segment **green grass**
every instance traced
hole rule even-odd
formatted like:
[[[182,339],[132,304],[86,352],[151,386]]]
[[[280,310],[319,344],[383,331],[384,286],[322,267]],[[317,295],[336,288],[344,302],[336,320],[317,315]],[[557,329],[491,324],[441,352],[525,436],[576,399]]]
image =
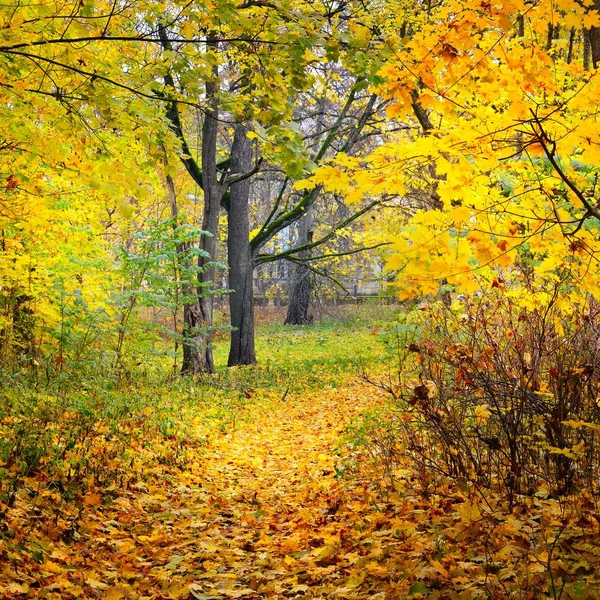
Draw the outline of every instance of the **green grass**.
[[[391,316],[393,308],[384,306],[375,311],[370,306],[359,306],[337,319],[329,318],[307,326],[287,326],[277,323],[267,324],[257,328],[256,342],[257,366],[226,370],[228,343],[223,340],[215,345],[215,360],[218,371],[216,378],[235,379],[268,388],[287,386],[292,390],[327,385],[336,387],[346,376],[356,374],[363,368],[368,368],[382,359],[384,355],[383,347],[379,335],[383,317]],[[224,377],[226,371],[230,375]]]
[[[87,365],[85,372],[66,369],[56,377],[43,377],[38,373],[17,373],[5,378],[0,389],[0,502],[10,504],[18,491],[30,478],[41,476],[47,484],[83,493],[90,476],[101,486],[113,481],[125,486],[136,481],[140,454],[144,454],[146,464],[167,465],[174,468],[185,467],[188,451],[204,444],[249,417],[248,406],[270,402],[288,393],[296,395],[327,387],[337,387],[350,377],[380,362],[384,355],[376,320],[390,307],[376,309],[359,305],[336,319],[330,318],[309,326],[293,327],[264,322],[257,329],[256,342],[258,365],[227,369],[228,340],[223,335],[215,344],[216,374],[194,378],[174,376],[168,358],[156,351],[155,342],[145,350],[143,343],[137,343],[136,352],[145,358],[124,377],[117,378],[101,366]]]

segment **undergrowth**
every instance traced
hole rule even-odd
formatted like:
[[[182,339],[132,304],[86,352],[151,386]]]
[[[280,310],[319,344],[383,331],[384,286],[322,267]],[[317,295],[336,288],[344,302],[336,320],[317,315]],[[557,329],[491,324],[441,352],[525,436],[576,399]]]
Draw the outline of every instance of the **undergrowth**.
[[[5,373],[0,390],[0,508],[11,506],[20,490],[40,486],[57,491],[64,501],[76,501],[91,489],[132,486],[144,478],[144,472],[155,468],[184,469],[191,451],[195,452],[215,436],[223,434],[248,416],[246,406],[293,394],[300,394],[316,387],[338,386],[347,375],[356,373],[361,365],[372,361],[377,342],[373,334],[372,315],[368,310],[338,320],[336,327],[343,326],[343,337],[330,319],[307,327],[286,327],[273,323],[261,324],[256,338],[260,365],[229,369],[219,365],[216,374],[192,378],[173,376],[169,359],[149,347],[144,361],[124,374],[91,364],[65,365],[52,376],[34,369]],[[226,363],[227,341],[219,339],[214,346],[217,365]]]
[[[346,431],[344,471],[375,481],[385,496],[427,505],[427,521],[437,523],[439,545],[449,554],[465,550],[478,555],[488,595],[442,596],[443,598],[598,598],[600,561],[597,517],[600,505],[598,438],[600,430],[600,361],[599,347],[600,308],[593,302],[578,304],[562,298],[558,284],[553,288],[528,295],[495,288],[452,304],[424,302],[391,323],[384,339],[387,356],[387,373],[365,373],[363,378],[388,393],[388,403],[359,416]]]

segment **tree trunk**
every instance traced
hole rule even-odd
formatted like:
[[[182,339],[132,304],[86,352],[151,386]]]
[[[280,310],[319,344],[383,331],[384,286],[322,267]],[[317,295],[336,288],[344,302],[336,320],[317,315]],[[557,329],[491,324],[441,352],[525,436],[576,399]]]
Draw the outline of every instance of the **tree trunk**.
[[[206,82],[205,86],[207,103],[202,130],[202,157],[201,168],[195,161],[185,138],[176,100],[169,102],[167,113],[171,128],[181,143],[181,153],[180,158],[191,177],[204,191],[204,204],[202,228],[207,234],[201,238],[200,247],[204,255],[199,257],[198,264],[200,270],[197,289],[198,300],[184,308],[183,343],[184,348],[181,373],[194,375],[203,372],[214,372],[214,361],[212,352],[210,327],[213,321],[213,307],[214,269],[210,264],[215,259],[220,207],[223,189],[218,177],[217,166],[217,137],[219,121],[219,106],[217,96],[219,71],[216,65],[212,71],[213,79]],[[165,26],[159,25],[159,36],[164,50],[171,51],[171,46]],[[217,37],[213,31],[208,34],[207,46],[212,49],[218,48]],[[175,91],[175,81],[169,71],[164,76],[166,88]]]
[[[223,190],[218,178],[216,157],[219,111],[217,95],[217,72],[214,68],[215,80],[206,82],[206,96],[210,100],[205,115],[202,130],[202,187],[204,194],[204,207],[202,228],[210,235],[204,235],[201,240],[201,248],[204,252],[204,256],[199,257],[198,262],[200,269],[198,295],[199,322],[205,329],[197,334],[194,342],[200,350],[201,355],[199,359],[202,371],[214,372],[214,362],[212,349],[210,328],[213,322],[213,294],[215,270],[210,264],[216,259],[218,223]],[[189,317],[193,316],[189,310]]]
[[[228,366],[256,364],[254,333],[253,258],[249,242],[249,210],[250,178],[246,177],[238,181],[233,181],[230,186],[230,199],[228,225],[228,238],[229,286],[232,291],[229,296],[230,310],[230,320],[232,328]],[[250,171],[252,159],[252,142],[247,136],[248,128],[246,124],[240,123],[236,126],[231,153],[230,178],[235,178]]]
[[[311,322],[310,308],[313,286],[311,272],[310,268],[303,262],[299,262],[294,265],[292,279],[292,285],[285,323],[287,325],[304,325]],[[303,245],[312,243],[314,218],[313,213],[313,208],[311,205],[299,224],[299,234],[298,245]],[[306,251],[300,254],[300,259],[305,259],[309,258],[310,252]]]
[[[197,346],[195,338],[195,332],[201,325],[198,298],[191,304],[184,304],[182,335],[182,361],[181,374],[199,374],[203,369],[200,350]],[[168,173],[166,179],[167,188],[169,193],[171,215],[174,231],[178,226],[178,206],[174,180]],[[190,298],[194,296],[194,290],[187,285],[185,285],[182,290],[183,296]],[[177,244],[177,254],[180,256],[188,249],[182,244]],[[174,370],[177,370],[177,357],[174,360]],[[177,333],[177,323],[175,320],[174,328]],[[165,165],[168,166],[168,160],[165,155]],[[177,353],[177,342],[175,349]]]
[[[591,56],[591,63],[593,69],[600,67],[600,27],[591,27],[588,31],[590,52]],[[596,10],[600,11],[600,2],[596,2]]]
[[[292,289],[287,311],[285,322],[286,325],[305,325],[313,321],[310,314],[310,303],[313,286],[311,276],[311,272],[307,265],[300,263],[294,265]]]
[[[183,325],[183,337],[182,346],[183,352],[182,361],[181,374],[193,375],[197,375],[208,370],[205,360],[203,349],[203,339],[198,333],[204,324],[200,307],[199,300],[192,304],[187,304],[184,306]]]

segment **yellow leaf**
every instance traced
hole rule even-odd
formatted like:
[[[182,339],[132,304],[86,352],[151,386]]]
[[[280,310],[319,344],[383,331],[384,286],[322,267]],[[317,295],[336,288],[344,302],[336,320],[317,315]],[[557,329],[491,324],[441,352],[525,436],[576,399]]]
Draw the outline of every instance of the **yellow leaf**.
[[[55,574],[59,574],[63,572],[65,570],[60,565],[51,561],[47,561],[41,567],[43,571],[50,572]]]
[[[381,565],[375,562],[370,562],[365,565],[365,569],[367,570],[370,575],[381,578],[387,577],[389,574],[389,569],[383,565]]]
[[[104,600],[120,600],[125,597],[125,593],[123,588],[117,587],[112,587],[107,589],[104,596]]]
[[[247,596],[255,596],[256,591],[249,588],[242,589],[220,590],[220,593],[225,596],[232,598],[241,598]]]
[[[484,425],[488,421],[490,416],[491,416],[491,412],[488,404],[483,404],[485,405],[480,405],[475,407],[474,411],[474,415],[477,425]]]
[[[300,180],[294,183],[293,188],[295,190],[299,191],[310,190],[314,188],[316,184],[315,183],[315,182],[309,179],[303,179],[305,180]]]
[[[89,493],[84,499],[84,504],[88,506],[100,506],[102,503],[102,497],[97,493]]]
[[[438,390],[437,386],[434,381],[428,380],[424,384],[427,390],[427,395],[429,399],[431,399],[435,398],[438,394]]]
[[[481,517],[481,512],[479,506],[471,501],[467,500],[456,509],[460,517],[462,522],[466,523],[470,523],[479,520]]]
[[[26,594],[29,592],[29,586],[26,584],[10,583],[7,587],[6,589],[10,591],[13,594],[19,595]]]
[[[439,573],[445,577],[449,576],[448,575],[448,572],[446,568],[437,560],[430,560],[430,565]]]
[[[600,27],[600,12],[596,11],[590,11],[584,16],[583,21],[583,26],[588,29],[592,27]]]
[[[131,218],[132,214],[132,207],[126,200],[122,199],[117,202],[117,208],[120,214],[124,217],[128,219]]]
[[[109,586],[108,585],[97,580],[92,577],[87,577],[89,578],[85,579],[85,583],[94,589],[105,589]]]

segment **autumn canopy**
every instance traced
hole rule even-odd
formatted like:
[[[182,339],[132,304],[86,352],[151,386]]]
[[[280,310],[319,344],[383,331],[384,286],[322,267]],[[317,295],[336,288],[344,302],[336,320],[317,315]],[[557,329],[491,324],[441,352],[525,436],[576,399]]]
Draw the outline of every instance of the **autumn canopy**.
[[[433,599],[598,598],[600,453],[600,0],[11,0],[0,7],[0,596],[10,598],[429,597]]]

